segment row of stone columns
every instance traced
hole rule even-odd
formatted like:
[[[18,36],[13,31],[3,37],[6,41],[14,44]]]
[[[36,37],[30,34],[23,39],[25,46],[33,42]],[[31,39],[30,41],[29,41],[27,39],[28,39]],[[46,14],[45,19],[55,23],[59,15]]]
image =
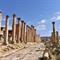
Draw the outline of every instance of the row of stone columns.
[[[18,17],[17,19],[15,14],[13,14],[13,19],[12,28],[12,32],[11,37],[12,35],[12,39],[11,43],[13,44],[14,43],[18,43],[23,42],[24,43],[31,42],[35,42],[36,34],[36,28],[35,30],[33,25],[31,25],[31,27],[27,25],[26,24],[24,21],[19,18]],[[8,33],[9,35],[8,31],[9,33],[8,26],[9,16],[7,14],[6,18],[5,27],[5,31],[4,36],[5,34],[4,38],[5,36],[4,40],[4,44],[8,45],[9,43],[9,41],[8,36],[9,38]],[[18,20],[18,23],[16,23],[16,20]]]

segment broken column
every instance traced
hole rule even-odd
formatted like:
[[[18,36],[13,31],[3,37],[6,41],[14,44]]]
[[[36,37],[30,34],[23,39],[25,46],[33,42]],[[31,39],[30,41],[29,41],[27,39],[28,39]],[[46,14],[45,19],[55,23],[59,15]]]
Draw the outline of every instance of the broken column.
[[[12,43],[16,43],[16,16],[17,15],[13,14],[13,20],[12,31]]]
[[[8,22],[9,16],[7,14],[6,18],[5,29],[5,35],[4,44],[8,45],[9,44],[8,39]]]

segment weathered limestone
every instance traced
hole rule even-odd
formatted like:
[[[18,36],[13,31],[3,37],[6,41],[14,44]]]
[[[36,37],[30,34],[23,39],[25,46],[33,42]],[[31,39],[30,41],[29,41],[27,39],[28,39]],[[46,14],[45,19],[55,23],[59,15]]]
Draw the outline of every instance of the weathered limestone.
[[[7,14],[6,18],[5,29],[5,35],[4,44],[8,45],[9,44],[8,39],[8,22],[9,16]]]
[[[16,27],[17,31],[17,41],[19,44],[20,40],[21,34],[20,36],[21,32],[21,28],[19,27],[21,27],[20,22],[20,18],[16,18],[18,19],[18,26]]]
[[[34,42],[36,42],[36,29],[34,29]]]
[[[2,12],[0,10],[0,40],[1,40],[3,33],[1,30],[1,26],[2,18]]]
[[[53,26],[53,31],[52,36],[53,34],[53,40],[52,42],[54,45],[55,41],[55,22],[52,22]]]
[[[28,42],[32,42],[32,37],[31,26],[30,28],[27,24],[26,29],[26,41]]]
[[[34,36],[35,36],[34,32],[35,34],[34,30],[34,26],[32,25],[31,24],[31,28],[32,36],[32,42],[36,41],[35,40]]]
[[[24,21],[24,43],[26,43],[26,23]]]
[[[25,23],[22,19],[21,24],[21,42],[26,42],[24,41],[25,37]]]
[[[16,16],[17,15],[13,14],[13,20],[12,31],[12,43],[16,43]]]
[[[51,41],[53,44],[54,40],[53,31],[51,34]]]
[[[1,32],[1,26],[2,16],[2,12],[0,10],[0,34]]]

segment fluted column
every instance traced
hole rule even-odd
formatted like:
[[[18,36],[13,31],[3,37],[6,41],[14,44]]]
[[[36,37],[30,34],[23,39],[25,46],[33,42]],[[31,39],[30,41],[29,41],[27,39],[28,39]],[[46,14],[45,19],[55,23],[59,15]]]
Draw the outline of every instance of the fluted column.
[[[17,15],[13,14],[13,20],[12,31],[12,43],[16,43],[16,16]]]
[[[9,16],[7,14],[6,18],[5,29],[5,35],[4,44],[8,44],[7,45],[9,44],[8,39],[8,22]]]

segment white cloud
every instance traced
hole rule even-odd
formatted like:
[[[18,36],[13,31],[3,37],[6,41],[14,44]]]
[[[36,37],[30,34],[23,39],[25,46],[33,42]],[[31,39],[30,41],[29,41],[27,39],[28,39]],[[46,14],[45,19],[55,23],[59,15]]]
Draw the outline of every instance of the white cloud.
[[[36,28],[37,32],[38,33],[43,30],[46,30],[46,23],[45,25],[46,21],[47,20],[43,19],[39,21],[38,20]]]
[[[57,16],[54,16],[50,19],[53,21],[59,21],[60,19],[60,15],[55,15]]]
[[[59,14],[56,18],[56,20],[60,20],[60,16]]]
[[[47,20],[43,19],[39,21],[38,21],[37,25],[45,24],[47,22],[45,21]]]
[[[41,23],[45,23],[46,21],[44,18],[42,21],[41,19]]]

